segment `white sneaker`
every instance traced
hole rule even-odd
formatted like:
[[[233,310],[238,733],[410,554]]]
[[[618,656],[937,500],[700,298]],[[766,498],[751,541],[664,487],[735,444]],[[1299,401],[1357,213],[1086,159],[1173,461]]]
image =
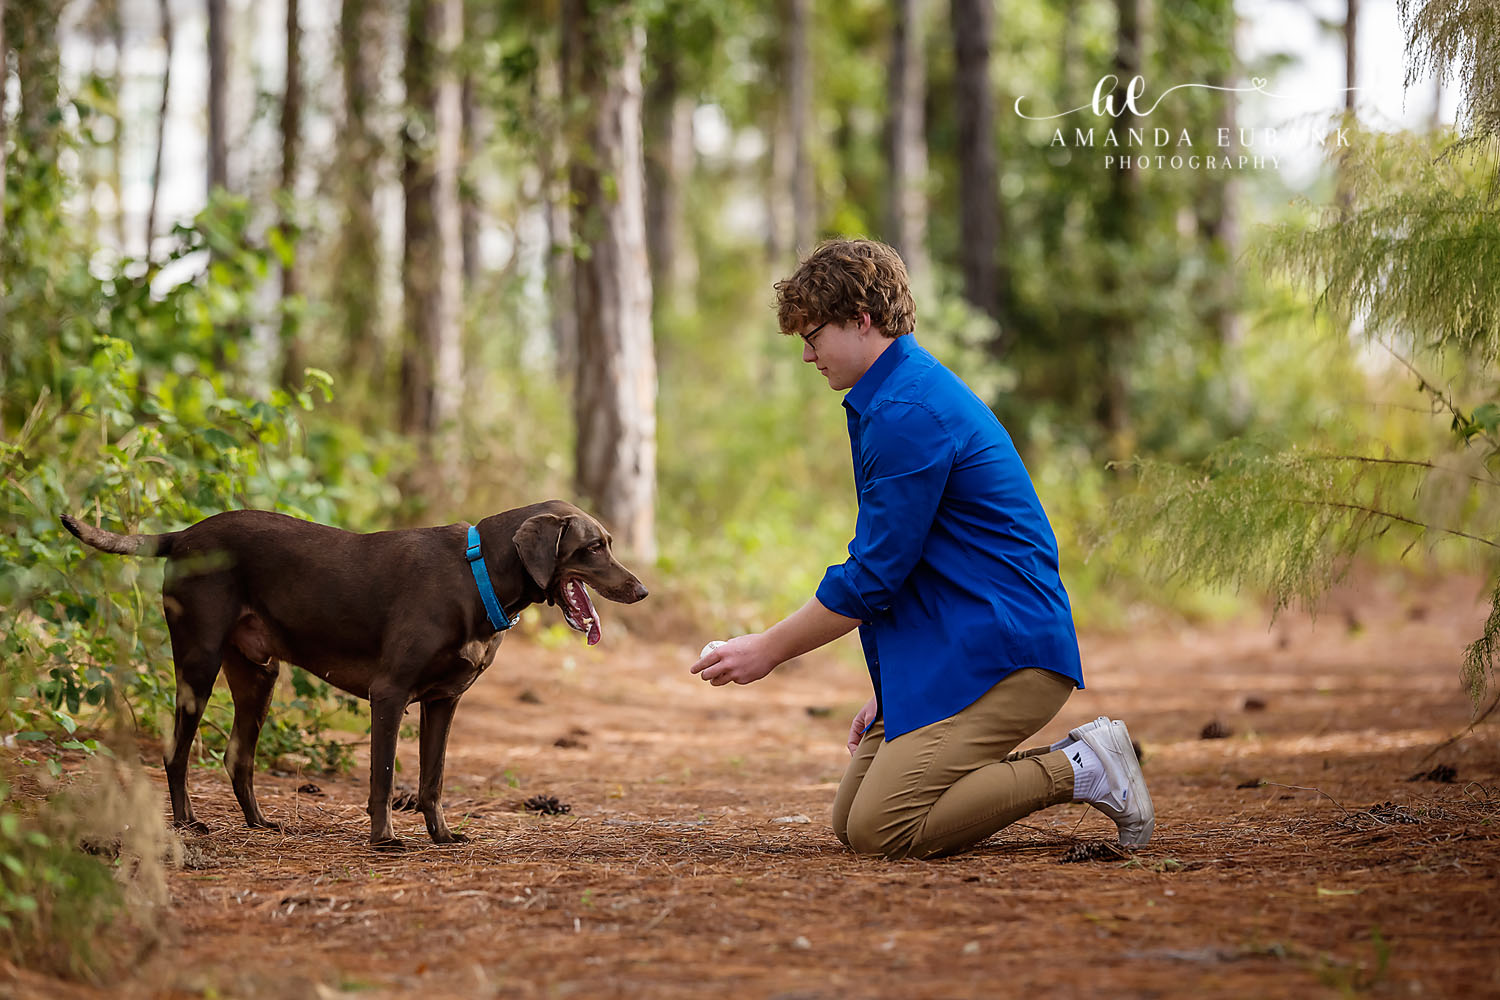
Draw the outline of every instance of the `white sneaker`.
[[[1111,721],[1107,716],[1101,716],[1093,721],[1071,730],[1068,736],[1050,745],[1049,750],[1054,751],[1065,749],[1077,741],[1077,734],[1080,732],[1110,725]]]
[[[1154,807],[1128,731],[1124,722],[1101,717],[1093,722],[1069,731],[1071,737],[1086,744],[1097,756],[1105,770],[1112,793],[1108,798],[1090,802],[1117,823],[1119,844],[1126,847],[1143,847],[1150,839],[1154,830]]]

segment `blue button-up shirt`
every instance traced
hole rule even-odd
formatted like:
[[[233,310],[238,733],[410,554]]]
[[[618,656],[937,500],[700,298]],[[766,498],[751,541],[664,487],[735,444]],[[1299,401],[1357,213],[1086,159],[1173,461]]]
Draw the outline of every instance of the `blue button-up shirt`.
[[[1079,652],[1069,601],[1059,575],[1056,539],[1014,444],[990,408],[908,334],[895,339],[844,397],[858,499],[857,522],[847,561],[828,569],[815,595],[830,610],[861,620],[860,635],[888,739],[957,714],[1010,673],[1029,666],[1051,670],[1083,686]]]

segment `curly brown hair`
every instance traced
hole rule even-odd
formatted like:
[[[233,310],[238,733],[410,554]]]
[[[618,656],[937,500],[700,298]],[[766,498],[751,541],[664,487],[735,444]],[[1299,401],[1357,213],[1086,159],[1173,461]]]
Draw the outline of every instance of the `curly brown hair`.
[[[895,249],[877,241],[865,239],[838,239],[822,242],[789,277],[775,284],[779,322],[782,334],[800,334],[805,328],[825,322],[844,323],[857,321],[861,313],[869,313],[872,323],[891,339],[915,330],[915,310],[906,267]]]

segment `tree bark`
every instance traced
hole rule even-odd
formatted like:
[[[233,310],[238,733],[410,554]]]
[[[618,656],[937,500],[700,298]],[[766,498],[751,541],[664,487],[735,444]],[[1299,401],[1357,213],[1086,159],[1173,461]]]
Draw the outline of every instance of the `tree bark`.
[[[887,224],[891,243],[902,256],[912,278],[927,274],[926,236],[928,151],[926,145],[924,108],[926,89],[926,74],[919,0],[894,0],[894,20],[890,76],[888,82],[888,177]]]
[[[1102,325],[1100,393],[1096,410],[1097,418],[1108,436],[1112,458],[1126,460],[1134,451],[1126,374],[1135,337],[1135,319],[1119,300],[1125,278],[1114,263],[1105,268],[1106,315]],[[1110,171],[1110,189],[1101,217],[1101,235],[1106,245],[1128,244],[1134,239],[1139,179],[1128,155],[1124,167]],[[1114,73],[1117,79],[1113,102],[1117,109],[1124,107],[1124,93],[1131,79],[1142,72],[1141,0],[1116,0],[1117,22]],[[1118,136],[1125,137],[1137,119],[1126,109],[1112,124]]]
[[[374,213],[379,146],[370,126],[371,99],[378,91],[382,41],[368,0],[342,0],[339,28],[344,109],[340,157],[339,193],[343,211],[333,297],[341,326],[346,366],[355,379],[367,380],[374,395],[382,394],[388,381],[380,339],[380,234]]]
[[[461,93],[461,157],[459,181],[461,216],[462,274],[465,297],[474,284],[478,266],[479,204],[469,171],[480,145],[478,107],[472,71],[465,71],[462,76]]]
[[[1356,125],[1356,91],[1358,76],[1357,68],[1359,0],[1346,0],[1346,16],[1343,33],[1345,56],[1346,89],[1345,94],[1345,125]],[[1347,178],[1347,170],[1343,161],[1349,155],[1348,151],[1340,151],[1337,172],[1336,195],[1341,215],[1347,217],[1352,207],[1352,195]]]
[[[123,174],[124,170],[123,153],[125,146],[125,115],[120,100],[125,83],[124,65],[125,57],[125,23],[121,7],[125,0],[113,0],[109,7],[109,25],[115,56],[111,85],[115,100],[115,106],[111,116],[113,120],[113,133],[110,140],[110,164],[109,185],[112,192],[115,207],[113,223],[115,240],[121,254],[125,255],[128,237],[125,222]],[[4,41],[0,40],[0,51]]]
[[[1081,74],[1083,57],[1081,53],[1079,15],[1079,0],[1064,0],[1062,12],[1062,32],[1058,78],[1059,84],[1059,94],[1061,101],[1070,101],[1080,93]],[[1075,106],[1071,104],[1060,104],[1061,108]]]
[[[1352,116],[1356,108],[1357,64],[1357,37],[1360,0],[1346,0],[1346,18],[1344,28],[1346,89],[1345,94],[1345,110]]]
[[[14,51],[19,90],[19,106],[12,124],[16,157],[26,171],[46,176],[51,183],[39,185],[33,196],[43,202],[16,203],[11,209],[13,219],[22,210],[43,220],[54,219],[61,210],[63,186],[60,178],[58,133],[60,68],[57,6],[48,2],[10,0],[0,12],[6,44]],[[3,313],[5,295],[0,297],[0,377],[12,368],[20,351],[40,344],[17,344]],[[0,90],[5,90],[6,77],[0,74]],[[4,187],[4,173],[0,171],[0,187]],[[0,215],[0,233],[6,229]],[[0,243],[0,257],[6,246]]]
[[[226,138],[227,92],[226,74],[228,57],[226,33],[228,17],[225,0],[207,0],[208,12],[208,127],[207,186],[210,196],[215,189],[227,188],[227,142]]]
[[[787,86],[790,136],[793,143],[793,231],[796,251],[799,255],[811,252],[816,232],[815,186],[810,147],[812,100],[809,42],[810,0],[787,0],[789,6]]]
[[[784,46],[774,66],[781,96],[774,113],[769,147],[770,161],[770,182],[767,188],[767,251],[773,267],[781,268],[812,249],[816,228],[814,180],[810,155],[811,88],[808,29],[809,21],[809,0],[779,0],[777,9],[784,28],[780,36]]]
[[[577,490],[634,556],[649,560],[655,556],[654,513],[656,482],[656,374],[651,325],[652,291],[646,245],[641,117],[641,42],[637,32],[619,17],[597,12],[585,17],[585,0],[565,0],[563,62],[567,104],[589,108],[587,154],[574,158],[570,175],[580,229],[590,248],[586,258],[576,262],[575,282],[578,317],[579,353],[574,396],[577,431],[575,474]]]
[[[0,106],[0,247],[4,247],[5,227],[7,150],[7,124],[4,108]],[[8,78],[8,53],[6,33],[6,0],[0,0],[0,91],[6,89]],[[4,296],[0,294],[0,329],[4,329]],[[5,365],[3,359],[0,359],[0,376],[4,375]]]
[[[957,127],[957,153],[959,164],[960,257],[965,297],[972,305],[998,320],[1001,313],[1000,273],[997,265],[1001,236],[997,157],[994,130],[994,104],[990,81],[990,48],[993,25],[992,0],[952,0],[950,19],[954,42]]]
[[[405,211],[403,278],[406,335],[402,363],[401,426],[404,432],[421,437],[430,453],[440,461],[436,483],[424,476],[428,490],[453,490],[457,469],[455,449],[434,447],[438,435],[450,435],[456,428],[461,392],[460,302],[462,289],[462,247],[457,175],[460,161],[461,95],[454,59],[462,33],[462,0],[415,0],[410,4],[405,75],[409,118],[403,135]]]
[[[683,191],[691,174],[694,160],[692,123],[693,101],[680,92],[675,54],[664,55],[646,92],[644,114],[646,183],[647,237],[654,295],[657,305],[680,311],[691,307],[689,291],[696,282],[696,259],[688,240],[683,209]]]
[[[291,262],[283,265],[281,294],[283,309],[281,324],[282,363],[281,383],[284,387],[300,384],[303,364],[296,309],[290,302],[299,293],[295,235],[297,225],[294,209],[301,137],[302,96],[299,11],[298,0],[286,0],[286,61],[284,95],[281,112],[282,152],[281,186],[286,209],[282,217],[283,232],[292,243],[294,256]]]
[[[0,103],[0,253],[4,252],[6,232],[7,123],[4,106]],[[8,328],[6,318],[6,296],[0,293],[0,342],[6,349],[0,352],[0,385],[4,381],[10,367],[10,358],[13,348],[5,332]],[[0,94],[8,88],[8,55],[6,25],[6,0],[0,0]],[[4,419],[5,413],[0,409],[0,420]]]
[[[1251,417],[1252,405],[1249,383],[1239,364],[1239,352],[1244,340],[1244,324],[1238,304],[1239,276],[1234,263],[1240,254],[1241,236],[1238,213],[1238,182],[1231,171],[1211,171],[1197,205],[1199,233],[1205,244],[1209,265],[1204,278],[1204,298],[1207,303],[1206,320],[1220,347],[1228,398],[1227,411],[1234,430],[1243,430]],[[1237,57],[1237,17],[1232,0],[1216,0],[1214,7],[1215,19],[1228,41],[1230,65],[1208,75],[1206,82],[1215,87],[1231,87],[1240,67]],[[1230,136],[1238,136],[1235,94],[1227,91],[1215,91],[1218,110],[1217,126]]]
[[[30,163],[56,164],[58,150],[53,119],[59,104],[59,84],[58,11],[54,4],[37,0],[19,3],[11,0],[9,44],[15,51],[20,101],[15,124],[17,150],[24,149]]]
[[[161,33],[165,51],[165,59],[158,119],[158,125],[151,178],[151,194],[146,218],[144,253],[148,263],[151,259],[161,181],[161,174],[169,101],[171,69],[173,54],[173,25],[171,17],[170,0],[160,0],[159,7]]]
[[[575,285],[577,263],[573,246],[573,221],[570,206],[570,180],[567,174],[569,160],[566,123],[555,116],[562,116],[564,86],[560,58],[544,57],[538,71],[535,98],[538,120],[543,122],[540,147],[544,210],[547,233],[546,277],[554,351],[559,382],[570,385],[578,366],[578,330]]]

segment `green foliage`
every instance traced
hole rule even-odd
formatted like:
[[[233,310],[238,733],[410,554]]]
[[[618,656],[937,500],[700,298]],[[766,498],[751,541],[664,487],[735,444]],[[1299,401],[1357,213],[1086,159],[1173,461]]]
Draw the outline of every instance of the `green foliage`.
[[[1460,525],[1433,524],[1422,489],[1429,476],[1454,469],[1375,455],[1309,452],[1302,448],[1239,440],[1226,445],[1198,467],[1142,459],[1131,464],[1140,488],[1116,504],[1116,531],[1150,546],[1153,561],[1163,577],[1223,587],[1246,587],[1272,595],[1278,609],[1298,600],[1311,604],[1344,574],[1353,558],[1388,536],[1404,550],[1419,544],[1429,551],[1445,540],[1488,542],[1463,529],[1494,515],[1499,498],[1496,481],[1470,478],[1461,505],[1466,515]],[[1446,508],[1455,499],[1446,488],[1439,499]]]
[[[326,479],[297,448],[302,436],[300,416],[312,407],[317,375],[306,389],[253,402],[227,395],[218,379],[202,370],[157,373],[143,365],[128,342],[97,333],[91,346],[56,381],[59,395],[40,394],[19,431],[0,451],[0,508],[14,528],[0,539],[0,601],[15,619],[0,645],[17,696],[6,709],[15,730],[71,734],[79,725],[104,726],[110,705],[125,709],[150,733],[170,714],[173,690],[167,634],[153,593],[160,587],[160,565],[87,552],[56,522],[57,513],[75,511],[130,530],[169,530],[232,506],[269,506],[305,516],[329,516],[333,505]],[[325,684],[300,680],[292,702],[275,710],[261,754],[305,752],[318,764],[340,763],[344,754],[319,735],[328,717],[350,705],[334,699]],[[64,343],[55,355],[65,363],[72,361]]]
[[[40,813],[23,812],[11,795],[10,785],[0,780],[0,952],[12,960],[77,977],[89,976],[104,960],[98,946],[104,932],[117,922],[124,892],[103,860],[79,849],[65,825],[68,811],[44,807]]]
[[[1474,376],[1490,375],[1500,354],[1500,292],[1494,279],[1500,271],[1500,218],[1487,208],[1488,192],[1475,164],[1440,155],[1449,138],[1355,131],[1351,140],[1359,155],[1345,156],[1340,166],[1352,208],[1324,208],[1314,224],[1287,224],[1272,229],[1259,254],[1267,266],[1290,273],[1323,307],[1342,317],[1360,317],[1362,335],[1404,354],[1462,358]]]
[[[1155,569],[1164,577],[1264,589],[1280,607],[1297,598],[1312,605],[1358,556],[1388,554],[1393,538],[1402,542],[1400,554],[1445,543],[1496,584],[1483,633],[1466,649],[1462,674],[1476,705],[1494,676],[1500,633],[1500,468],[1500,325],[1500,228],[1490,202],[1494,164],[1475,156],[1464,162],[1452,154],[1463,147],[1475,153],[1500,134],[1500,85],[1492,69],[1500,60],[1500,37],[1492,12],[1463,0],[1402,1],[1401,12],[1410,33],[1408,84],[1435,65],[1445,77],[1456,60],[1465,98],[1459,119],[1470,129],[1466,139],[1358,132],[1337,165],[1345,201],[1314,219],[1286,223],[1268,232],[1256,251],[1261,262],[1290,276],[1338,331],[1354,330],[1398,373],[1414,379],[1430,413],[1445,420],[1448,437],[1415,429],[1409,414],[1374,416],[1361,404],[1349,407],[1341,422],[1310,428],[1293,443],[1271,446],[1256,438],[1229,443],[1199,464],[1178,465],[1147,459],[1135,461],[1139,490],[1116,505],[1116,533],[1143,538]]]
[[[116,261],[91,253],[66,210],[67,185],[53,155],[32,155],[35,147],[69,148],[70,131],[57,127],[45,134],[24,133],[6,164],[8,193],[0,258],[5,273],[0,388],[0,512],[0,603],[9,622],[0,639],[6,690],[5,731],[61,738],[70,749],[94,749],[74,732],[108,728],[117,709],[149,734],[170,712],[174,688],[166,633],[154,595],[160,584],[160,564],[89,553],[59,526],[57,515],[70,512],[122,530],[172,530],[229,507],[260,506],[327,521],[369,512],[391,502],[382,462],[351,453],[361,444],[354,428],[319,427],[311,418],[316,402],[331,399],[332,378],[309,368],[300,387],[259,389],[253,376],[254,332],[246,317],[260,317],[256,291],[285,247],[274,231],[257,240],[249,200],[219,196],[188,226],[177,227],[172,252],[157,262]],[[321,682],[299,678],[273,714],[261,755],[301,753],[317,766],[341,765],[348,755],[324,735],[329,721],[351,710]]]

